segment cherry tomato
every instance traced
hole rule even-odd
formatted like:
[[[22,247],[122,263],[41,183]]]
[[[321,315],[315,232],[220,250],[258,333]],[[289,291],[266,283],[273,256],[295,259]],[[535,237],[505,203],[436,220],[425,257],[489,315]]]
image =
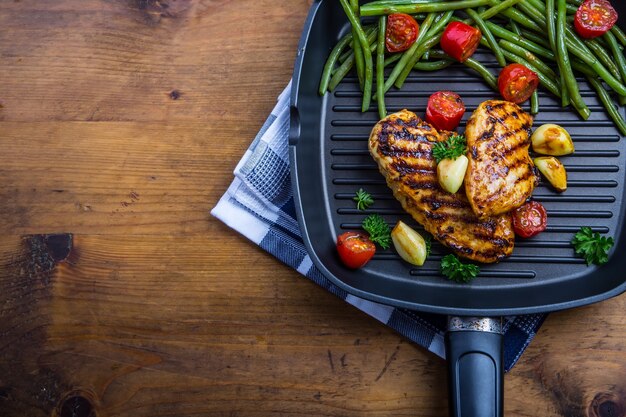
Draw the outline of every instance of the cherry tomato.
[[[536,235],[546,229],[547,221],[547,214],[543,205],[535,201],[529,201],[512,212],[513,216],[513,226],[515,234],[521,237],[526,238]]]
[[[337,237],[337,250],[340,258],[345,265],[350,268],[355,269],[362,267],[372,258],[376,250],[375,244],[372,242],[366,234],[358,232],[346,232]]]
[[[442,49],[450,56],[460,62],[463,62],[469,58],[476,50],[479,45],[482,35],[479,29],[473,27],[461,22],[452,22],[447,25],[440,42]]]
[[[419,32],[419,26],[413,17],[407,14],[399,13],[391,14],[387,17],[386,39],[386,47],[389,52],[399,52],[407,50],[415,42]]]
[[[465,106],[460,96],[454,92],[448,91],[440,91],[431,95],[428,101],[426,112],[426,121],[432,124],[437,130],[454,130],[459,124],[462,117],[465,112]]]
[[[511,64],[503,68],[498,78],[498,84],[499,90],[504,99],[511,102],[519,104],[527,100],[538,87],[539,81],[537,74],[521,64]]]
[[[610,2],[606,0],[585,0],[578,9],[575,15],[574,25],[577,32],[580,36],[587,39],[597,37],[607,32],[616,22],[618,18],[618,14],[612,6]]]

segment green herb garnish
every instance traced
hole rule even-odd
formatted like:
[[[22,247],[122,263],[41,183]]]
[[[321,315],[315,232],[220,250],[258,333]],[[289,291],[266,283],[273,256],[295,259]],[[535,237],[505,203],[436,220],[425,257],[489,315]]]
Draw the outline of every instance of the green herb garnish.
[[[576,254],[581,255],[585,258],[587,265],[595,264],[599,266],[608,262],[608,252],[614,244],[614,239],[611,237],[603,237],[597,232],[592,232],[591,227],[581,227],[580,231],[575,234],[571,242],[575,249]]]
[[[467,283],[473,280],[477,276],[480,271],[479,267],[473,264],[463,264],[454,254],[450,254],[443,257],[440,265],[442,274],[451,280],[460,283]]]
[[[371,241],[380,245],[384,249],[389,249],[391,242],[391,229],[381,216],[377,214],[373,214],[368,216],[363,220],[362,225],[363,229],[369,233]]]
[[[374,203],[372,196],[361,188],[356,192],[356,196],[352,199],[356,202],[358,211],[359,210],[364,210],[366,209]]]
[[[449,137],[448,140],[441,142],[436,142],[433,146],[432,153],[438,164],[442,159],[450,159],[454,160],[463,155],[467,152],[466,139],[463,135],[456,135],[456,134]]]
[[[428,236],[425,238],[424,238],[426,249],[426,257],[430,256],[431,252],[432,241],[432,237]]]

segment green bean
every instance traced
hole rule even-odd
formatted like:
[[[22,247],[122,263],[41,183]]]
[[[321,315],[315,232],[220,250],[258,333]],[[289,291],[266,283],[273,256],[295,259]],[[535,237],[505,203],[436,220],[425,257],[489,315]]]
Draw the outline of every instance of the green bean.
[[[620,75],[623,82],[626,83],[626,59],[623,53],[620,48],[617,40],[614,34],[609,31],[603,37],[607,42],[613,54],[614,59]],[[618,95],[618,103],[622,106],[626,105],[626,96],[622,95]]]
[[[486,39],[490,46],[495,56],[497,61],[501,67],[506,66],[506,61],[499,46],[490,30],[487,27],[484,20],[480,17],[478,13],[471,9],[466,9],[466,13],[473,19],[476,24],[482,32],[482,34]]]
[[[600,37],[597,37],[593,39],[602,46],[606,50],[610,49],[608,44],[604,38]],[[624,49],[623,48],[618,42],[618,46],[620,50],[620,51]]]
[[[507,60],[523,65],[532,71],[536,73],[538,77],[541,84],[542,85],[556,96],[561,97],[560,89],[558,85],[555,80],[551,78],[536,67],[532,64],[523,58],[504,49],[503,53]]]
[[[577,60],[572,60],[570,63],[573,70],[575,70],[583,74],[584,75],[592,76],[593,77],[597,77],[597,74],[588,66],[582,62]]]
[[[556,58],[553,52],[546,48],[540,46],[530,41],[521,38],[514,33],[505,29],[500,26],[488,21],[487,20],[486,24],[494,35],[511,42],[516,43],[535,54],[554,61]]]
[[[343,63],[332,72],[332,77],[329,84],[328,88],[331,93],[349,72],[353,67],[355,58],[354,53],[351,53]],[[368,37],[368,41],[370,46],[370,50],[372,53],[376,51],[377,43],[377,31],[375,27],[371,29],[373,35]]]
[[[545,10],[546,6],[544,0],[526,0],[533,5],[533,7],[539,10]],[[568,4],[566,6],[566,10],[567,14],[572,14],[576,12],[578,8],[577,6]],[[550,9],[553,10],[555,9]]]
[[[557,7],[556,22],[556,42],[558,59],[561,63],[558,67],[563,70],[565,86],[569,91],[571,102],[584,120],[588,119],[590,112],[588,108],[581,97],[577,82],[574,76],[570,62],[565,40],[566,34],[565,28],[566,6],[565,0],[556,0]]]
[[[549,44],[552,51],[556,51],[556,34],[555,15],[553,12],[555,9],[555,0],[546,0],[545,8],[546,12],[546,25]],[[563,108],[569,105],[569,92],[565,85],[565,81],[563,69],[561,67],[561,61],[557,60],[557,64],[559,71],[559,80],[561,88],[561,95],[562,93],[561,102]]]
[[[422,43],[418,49],[415,54],[419,59],[422,55],[434,46],[439,43],[442,35],[442,33],[439,33],[427,39]],[[394,84],[397,88],[401,88],[410,73],[410,66],[406,66],[404,70],[396,80]],[[413,59],[408,62],[412,63],[415,59]]]
[[[526,0],[527,2],[532,4],[534,8],[538,9],[539,10],[544,10],[544,9],[546,6],[542,0]]]
[[[617,39],[622,45],[626,47],[626,34],[616,25],[614,25],[610,30]]]
[[[373,73],[373,67],[372,56],[367,39],[358,19],[350,7],[347,0],[340,0],[341,5],[349,20],[353,28],[355,28],[358,39],[361,44],[363,52],[365,64],[365,76],[363,94],[362,112],[367,111],[370,105]]]
[[[544,1],[542,0],[527,0],[531,3],[532,3],[535,8],[539,10],[543,10],[545,6]],[[573,14],[577,11],[578,7],[574,4],[566,4],[566,14]],[[569,3],[570,0],[567,0],[568,2]]]
[[[615,62],[622,80],[626,84],[626,59],[623,54],[619,47],[618,41],[613,33],[609,31],[604,36],[604,38],[607,42],[613,54],[613,58]]]
[[[588,47],[615,78],[619,79],[621,76],[620,72],[617,66],[613,61],[613,60],[606,51],[599,43],[596,39],[589,39],[584,41],[584,44]],[[626,82],[626,79],[622,78],[622,80]]]
[[[341,39],[333,49],[327,60],[323,71],[322,76],[319,87],[319,93],[322,97],[328,89],[330,79],[333,68],[334,68],[338,58],[343,50],[352,40],[352,34],[348,34]]]
[[[369,29],[365,29],[365,32],[369,43],[371,44],[376,40],[377,36],[377,27],[370,27]],[[343,63],[349,56],[354,55],[354,51],[350,49],[349,49],[339,57],[339,62]],[[350,32],[350,36],[352,36],[351,34]]]
[[[519,9],[534,22],[540,30],[536,30],[536,32],[541,33],[541,29],[544,29],[546,25],[546,21],[545,18],[541,12],[533,7],[529,2],[529,0],[525,0],[527,1],[518,4]]]
[[[333,74],[331,78],[328,86],[328,90],[332,92],[343,79],[349,72],[352,68],[354,64],[354,55],[352,55],[339,66]]]
[[[409,49],[403,53],[399,61],[395,66],[385,82],[384,91],[387,92],[406,67],[411,58],[412,54],[416,52],[419,47],[422,40],[426,35],[436,16],[434,13],[430,13],[422,23],[419,35],[418,35],[417,39]]]
[[[597,78],[591,76],[587,76],[587,79],[592,86],[596,91],[607,112],[618,128],[622,135],[626,135],[626,122],[623,118],[618,110],[612,102],[608,93],[604,88],[601,83]]]
[[[505,40],[500,40],[499,43],[502,48],[523,58],[535,66],[547,75],[553,78],[557,77],[556,73],[546,64],[533,54],[521,47]]]
[[[620,80],[614,77],[598,60],[582,41],[569,28],[565,28],[568,35],[566,41],[568,50],[588,65],[615,91],[620,95],[626,95],[626,86],[620,82]]]
[[[542,32],[542,28],[523,14],[517,10],[513,8],[509,8],[502,11],[502,15],[516,22],[522,26],[537,32]],[[523,0],[522,2],[518,3],[518,6],[524,4]]]
[[[434,71],[442,69],[447,67],[454,63],[454,61],[450,59],[444,59],[436,61],[423,61],[417,62],[413,68],[417,70],[424,71]]]
[[[471,57],[462,63],[467,67],[476,71],[493,90],[498,91],[497,80],[495,76],[484,66],[478,61]],[[438,50],[434,50],[430,52],[430,56],[434,58],[441,58],[443,59],[450,57],[442,51]]]
[[[402,87],[412,68],[419,60],[423,54],[435,45],[439,43],[445,26],[448,24],[454,12],[453,11],[449,11],[442,14],[437,22],[433,24],[431,29],[429,31],[427,39],[422,43],[418,47],[411,55],[406,66],[395,81],[394,85],[398,88]]]
[[[356,30],[353,26],[352,31],[353,39],[352,44],[352,48],[354,52],[356,68],[357,75],[361,92],[364,88],[364,74],[365,68],[363,50],[362,52],[361,45],[356,34]],[[359,12],[359,7],[358,0],[350,0],[350,6],[352,10],[358,18]]]
[[[384,95],[384,72],[385,50],[385,41],[386,23],[387,17],[382,15],[379,19],[379,25],[377,49],[376,71],[377,106],[378,104],[379,118],[381,119],[387,116]]]
[[[374,16],[383,14],[402,13],[413,14],[427,12],[439,12],[477,7],[490,4],[492,0],[466,0],[442,2],[435,3],[431,2],[425,2],[418,0],[402,0],[394,2],[389,1],[379,2],[371,2],[361,6],[361,16]]]
[[[473,58],[469,58],[462,63],[469,68],[470,68],[477,72],[481,75],[484,80],[493,90],[498,91],[497,78],[484,66],[480,62]]]
[[[552,51],[551,44],[550,46],[549,40],[546,39],[545,36],[538,35],[533,32],[526,30],[521,30],[521,36],[527,40],[535,43],[538,45],[548,49]]]
[[[506,0],[502,1],[480,13],[480,17],[485,21],[501,13],[502,11],[511,7],[523,0]]]
[[[620,95],[626,95],[626,86],[620,82],[620,80],[612,75],[598,60],[589,49],[578,37],[571,28],[565,25],[566,4],[564,2],[563,7],[563,31],[564,41],[569,51],[592,67],[601,78],[614,90]],[[537,9],[529,3],[520,3],[520,7],[538,21],[542,20],[545,25],[545,19]],[[563,72],[563,67],[559,69]]]
[[[522,35],[522,33],[519,27],[515,21],[511,20],[509,20],[509,25],[512,32],[521,37]]]
[[[531,105],[530,106],[530,114],[535,115],[539,113],[539,107],[538,94],[536,89],[532,94],[530,100]]]
[[[393,54],[385,59],[384,64],[385,67],[399,60],[402,56],[401,54]]]

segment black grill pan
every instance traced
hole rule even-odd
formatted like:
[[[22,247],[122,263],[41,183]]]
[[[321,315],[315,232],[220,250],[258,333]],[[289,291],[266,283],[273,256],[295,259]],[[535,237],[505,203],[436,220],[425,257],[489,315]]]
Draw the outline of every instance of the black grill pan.
[[[291,170],[297,213],[306,246],[314,263],[331,281],[356,296],[390,305],[456,316],[500,316],[553,311],[592,303],[620,294],[626,290],[626,256],[626,242],[623,238],[626,172],[626,142],[616,129],[589,85],[580,79],[582,96],[592,111],[591,119],[584,121],[570,108],[562,109],[559,102],[548,93],[540,91],[540,112],[535,119],[534,127],[551,122],[560,124],[569,131],[575,142],[575,154],[560,158],[568,171],[568,190],[560,195],[543,182],[536,189],[532,197],[543,204],[548,212],[548,229],[532,239],[517,239],[513,255],[498,264],[481,266],[481,273],[471,284],[461,285],[446,280],[439,272],[439,260],[450,251],[434,241],[432,254],[423,267],[413,267],[401,260],[393,250],[378,250],[373,260],[360,270],[352,271],[342,266],[335,252],[336,237],[345,231],[360,229],[362,219],[370,213],[380,213],[391,226],[401,219],[419,231],[423,230],[402,208],[394,198],[367,149],[368,136],[379,116],[374,102],[369,112],[361,113],[361,95],[356,77],[347,77],[334,92],[321,97],[317,93],[319,81],[326,58],[334,45],[350,28],[339,1],[319,0],[313,3],[303,31],[293,77],[290,146]],[[477,74],[458,63],[438,72],[413,72],[401,90],[392,89],[386,96],[387,110],[393,112],[405,108],[423,116],[429,95],[440,90],[453,90],[461,95],[468,110],[459,130],[464,130],[465,122],[481,101],[498,97]],[[601,267],[587,266],[583,259],[576,256],[569,241],[582,225],[616,239],[608,264]],[[376,202],[369,210],[362,212],[356,210],[352,197],[360,187],[372,194]],[[491,54],[480,50],[475,56],[496,74],[498,66]],[[626,18],[626,5],[613,1]]]

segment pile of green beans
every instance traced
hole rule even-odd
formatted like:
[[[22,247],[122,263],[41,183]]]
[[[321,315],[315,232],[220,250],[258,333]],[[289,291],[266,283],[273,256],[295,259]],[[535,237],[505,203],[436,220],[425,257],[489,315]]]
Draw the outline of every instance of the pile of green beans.
[[[339,0],[352,28],[331,51],[323,71],[319,88],[320,95],[333,91],[351,70],[355,69],[363,95],[362,112],[369,110],[372,99],[376,101],[380,118],[386,117],[385,93],[393,87],[401,88],[411,71],[436,71],[456,63],[452,58],[436,48],[447,25],[452,21],[459,21],[478,27],[483,35],[480,45],[492,51],[499,66],[503,67],[511,63],[520,63],[538,74],[541,87],[560,98],[563,107],[571,105],[584,120],[592,114],[582,97],[576,76],[584,76],[620,132],[626,136],[626,124],[619,106],[626,106],[626,34],[616,25],[603,36],[589,40],[581,39],[572,27],[573,16],[583,0],[378,0],[358,6],[358,0]],[[389,54],[385,46],[386,18],[390,13],[409,13],[419,22],[420,29],[416,42],[404,52]],[[497,76],[473,57],[462,63],[479,74],[488,86],[497,91]],[[531,97],[531,111],[534,115],[540,110],[536,91]],[[362,17],[377,16],[375,23],[364,26]]]

